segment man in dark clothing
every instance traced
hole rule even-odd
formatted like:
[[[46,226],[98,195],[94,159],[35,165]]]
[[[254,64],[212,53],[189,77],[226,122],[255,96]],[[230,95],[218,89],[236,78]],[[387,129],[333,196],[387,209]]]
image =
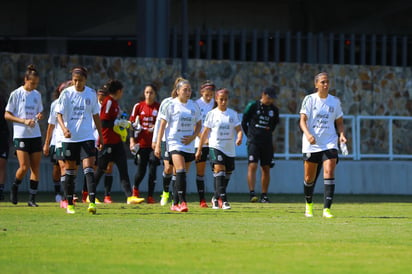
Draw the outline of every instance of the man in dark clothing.
[[[247,137],[248,161],[248,185],[250,193],[250,201],[253,202],[259,201],[254,191],[256,180],[256,173],[259,160],[262,174],[261,179],[261,190],[262,190],[260,202],[265,203],[270,202],[267,195],[270,179],[270,168],[274,166],[273,157],[274,149],[275,147],[273,143],[273,133],[279,121],[279,110],[274,104],[274,100],[276,97],[275,91],[273,87],[268,87],[263,90],[260,100],[250,102],[245,109],[242,120],[242,127]]]

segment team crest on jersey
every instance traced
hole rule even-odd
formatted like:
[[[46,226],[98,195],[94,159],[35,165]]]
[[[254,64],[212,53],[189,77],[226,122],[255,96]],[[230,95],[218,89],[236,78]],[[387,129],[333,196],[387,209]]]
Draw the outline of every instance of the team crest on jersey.
[[[260,115],[261,111],[260,113],[260,110],[257,110],[256,114],[257,112],[257,115]]]
[[[329,112],[333,113],[334,111],[334,107],[329,107]]]
[[[91,103],[91,101],[88,97],[86,100],[86,105],[90,105]]]
[[[231,117],[229,120],[229,123],[233,123],[234,121],[233,117],[232,119]]]
[[[268,114],[271,118],[272,117],[274,116],[274,111],[272,110],[270,110]]]
[[[144,113],[143,109],[140,115],[145,115],[145,111]]]
[[[158,112],[157,110],[153,110],[152,113],[153,116],[157,116]]]

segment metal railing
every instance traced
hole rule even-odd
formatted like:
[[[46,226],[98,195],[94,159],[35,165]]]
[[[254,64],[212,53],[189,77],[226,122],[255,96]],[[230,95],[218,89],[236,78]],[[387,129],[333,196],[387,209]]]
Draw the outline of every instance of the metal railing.
[[[412,117],[400,116],[364,116],[344,115],[345,130],[345,134],[348,139],[349,154],[345,156],[340,154],[340,158],[357,160],[366,159],[386,159],[390,160],[403,159],[412,159],[412,142],[408,142],[412,137]],[[280,114],[281,123],[277,126],[283,128],[283,133],[276,138],[283,140],[283,149],[278,150],[274,157],[288,160],[302,157],[301,148],[301,139],[302,133],[297,130],[299,114]],[[247,158],[246,138],[244,138],[244,143],[236,149],[237,157]],[[298,140],[291,144],[291,139]],[[380,149],[379,153],[373,152]],[[404,152],[399,154],[398,150]]]

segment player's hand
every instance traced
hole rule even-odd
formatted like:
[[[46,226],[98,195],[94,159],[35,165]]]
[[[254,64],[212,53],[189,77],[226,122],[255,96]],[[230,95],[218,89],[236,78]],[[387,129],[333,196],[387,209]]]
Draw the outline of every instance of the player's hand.
[[[156,146],[155,150],[154,151],[154,155],[158,158],[160,159],[161,157],[161,151],[160,147]]]
[[[66,128],[66,129],[63,130],[64,137],[67,138],[71,138],[71,134],[70,130]]]
[[[198,149],[195,154],[195,158],[198,162],[200,159],[202,154],[201,150]]]
[[[311,134],[307,135],[306,137],[309,143],[313,145],[314,144],[316,144],[316,140],[314,136]]]
[[[239,146],[242,144],[242,138],[238,138],[236,141],[236,145]]]
[[[183,136],[183,139],[182,137],[181,142],[185,145],[187,145],[191,143],[194,139],[195,138],[191,135],[189,136]]]
[[[45,145],[43,147],[43,154],[46,156],[50,155],[49,154],[49,146]]]
[[[38,113],[36,116],[37,120],[42,120],[44,117],[42,113]]]

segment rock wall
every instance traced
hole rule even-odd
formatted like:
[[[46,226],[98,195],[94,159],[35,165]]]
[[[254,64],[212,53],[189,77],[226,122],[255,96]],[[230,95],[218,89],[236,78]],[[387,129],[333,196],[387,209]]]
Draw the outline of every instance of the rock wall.
[[[187,77],[191,82],[195,97],[199,96],[198,89],[201,82],[207,79],[213,80],[220,87],[227,87],[231,92],[231,107],[241,112],[249,101],[259,98],[262,87],[273,85],[277,87],[279,95],[276,103],[282,113],[297,114],[299,109],[300,102],[307,92],[313,88],[313,76],[321,71],[329,72],[331,83],[331,93],[336,95],[341,99],[344,113],[348,115],[381,115],[412,116],[412,73],[410,68],[373,66],[328,65],[285,63],[263,63],[197,60],[189,60]],[[159,100],[169,95],[176,77],[181,75],[181,59],[120,58],[114,57],[18,54],[0,53],[0,94],[6,96],[21,84],[27,65],[34,64],[39,70],[41,79],[38,89],[43,95],[43,100],[46,116],[48,114],[52,93],[58,84],[70,78],[70,69],[76,65],[84,65],[89,71],[88,86],[98,88],[108,80],[114,78],[121,80],[126,88],[120,104],[128,113],[138,100],[145,83],[154,82],[159,88]],[[369,151],[377,153],[387,150],[387,121],[367,121],[362,127],[362,152]],[[408,122],[394,123],[395,153],[412,153],[412,147],[409,143],[412,125]],[[300,152],[300,134],[297,129],[289,135],[292,152]],[[282,135],[279,134],[279,146],[283,145]],[[41,125],[43,131],[47,128],[44,120]],[[283,125],[279,125],[278,132],[283,132]]]

